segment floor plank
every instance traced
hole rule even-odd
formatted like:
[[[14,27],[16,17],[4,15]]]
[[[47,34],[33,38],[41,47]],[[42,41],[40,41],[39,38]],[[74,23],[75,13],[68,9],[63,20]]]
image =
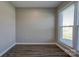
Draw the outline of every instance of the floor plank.
[[[67,54],[57,46],[55,45],[17,45],[15,46],[10,50],[1,57],[69,57],[69,55]]]

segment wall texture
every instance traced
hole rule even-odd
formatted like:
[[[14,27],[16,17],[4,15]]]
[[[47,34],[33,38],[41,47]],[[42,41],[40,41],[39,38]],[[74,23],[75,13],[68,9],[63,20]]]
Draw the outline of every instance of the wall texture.
[[[54,26],[55,22],[54,24],[55,18],[55,13],[54,9],[37,9],[39,8],[35,9],[29,8],[28,9],[24,8],[17,8],[16,11],[16,39],[17,43],[50,43],[55,42],[54,36],[55,32],[54,34],[55,27]]]
[[[7,2],[0,2],[0,55],[4,53],[4,51],[5,51],[9,48],[14,44],[15,44],[15,8]]]

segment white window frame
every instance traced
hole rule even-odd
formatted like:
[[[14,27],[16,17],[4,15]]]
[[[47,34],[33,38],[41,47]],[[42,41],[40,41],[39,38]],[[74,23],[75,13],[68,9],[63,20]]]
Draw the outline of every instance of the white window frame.
[[[76,2],[72,2],[63,7],[62,9],[58,10],[58,42],[63,44],[65,46],[71,49],[74,49],[79,55],[79,41],[78,43],[79,39],[79,35],[78,30],[79,32],[78,28],[79,30],[79,1],[74,1]],[[61,33],[60,26],[59,26],[61,22],[61,20],[60,22],[61,16],[59,19],[59,15],[60,15],[62,10],[65,8],[68,8],[66,7],[72,5],[70,4],[74,4],[75,5],[74,16],[74,20],[73,33],[73,46],[71,47],[67,45],[66,45],[60,41],[60,38],[61,34],[60,36]],[[71,27],[73,26],[68,26]],[[61,25],[61,27],[62,27],[62,26]]]
[[[59,26],[61,23],[60,19],[58,22],[59,22],[58,25],[58,38],[60,39],[58,39],[60,42],[62,35],[61,37],[62,32],[61,29],[65,27],[70,27],[74,28],[74,26],[75,25],[63,26]],[[72,5],[74,3],[72,2],[68,4],[63,8],[64,9],[58,12],[60,16],[60,13],[62,16],[61,11],[62,11],[66,8]],[[72,35],[72,46],[69,46],[65,44],[67,46],[73,48],[73,44],[74,38]],[[59,18],[63,20],[61,16],[57,19],[59,19]],[[73,36],[74,34],[74,29],[73,30]],[[62,43],[64,44],[63,41]],[[74,21],[75,23],[75,20]]]

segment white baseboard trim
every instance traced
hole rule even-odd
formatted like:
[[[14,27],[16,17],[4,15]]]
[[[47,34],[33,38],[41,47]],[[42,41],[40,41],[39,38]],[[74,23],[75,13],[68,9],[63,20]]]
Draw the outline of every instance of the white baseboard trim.
[[[16,45],[16,43],[12,45],[3,52],[1,54],[0,52],[0,56],[2,56],[4,54],[14,46]]]
[[[62,46],[57,43],[56,44],[57,46],[65,52],[72,57],[76,57],[66,49],[62,47]]]
[[[57,44],[55,43],[16,43],[16,44],[20,45],[18,44],[27,45],[48,45]]]

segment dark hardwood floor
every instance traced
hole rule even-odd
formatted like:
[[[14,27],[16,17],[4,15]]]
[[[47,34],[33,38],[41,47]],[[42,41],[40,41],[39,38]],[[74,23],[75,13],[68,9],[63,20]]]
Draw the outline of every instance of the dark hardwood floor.
[[[69,55],[67,54],[57,46],[55,45],[17,45],[15,46],[10,50],[1,57],[69,57]]]

